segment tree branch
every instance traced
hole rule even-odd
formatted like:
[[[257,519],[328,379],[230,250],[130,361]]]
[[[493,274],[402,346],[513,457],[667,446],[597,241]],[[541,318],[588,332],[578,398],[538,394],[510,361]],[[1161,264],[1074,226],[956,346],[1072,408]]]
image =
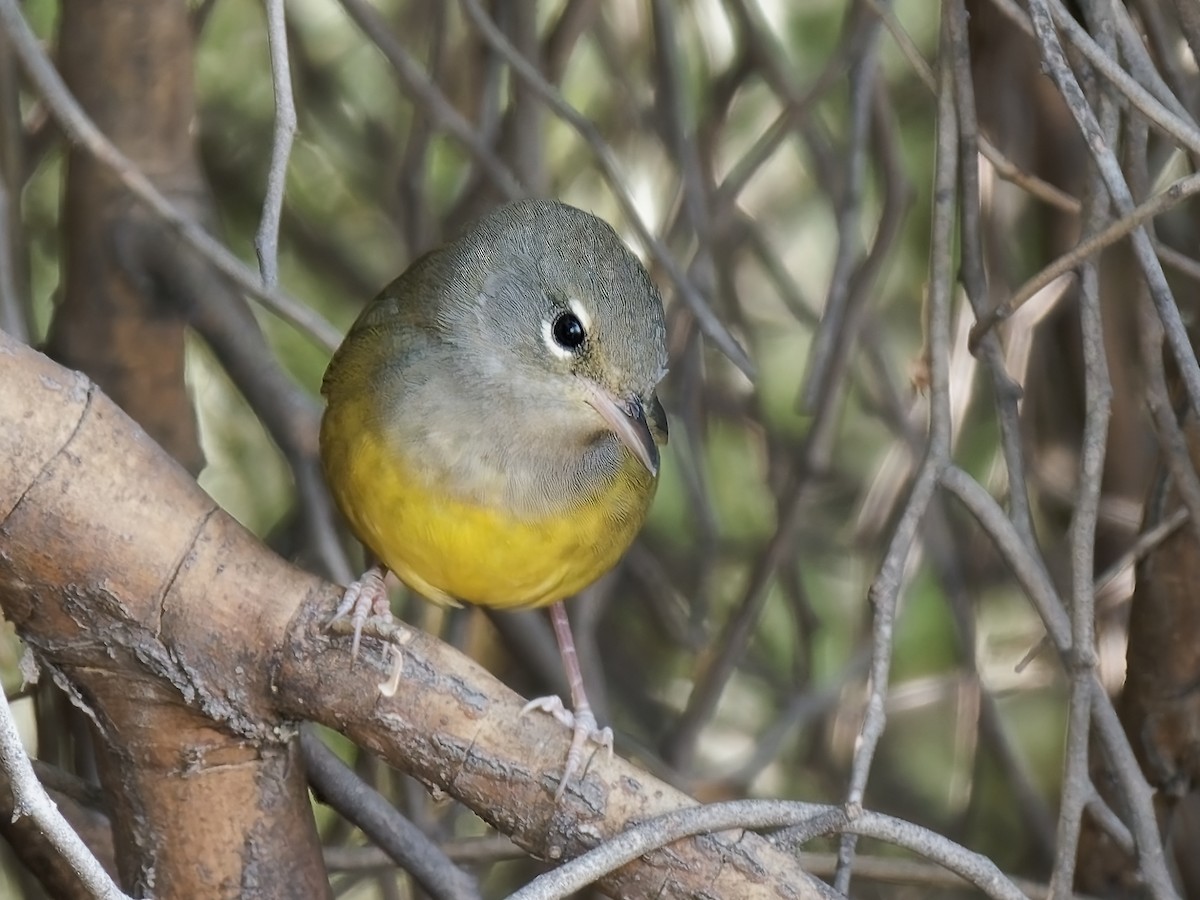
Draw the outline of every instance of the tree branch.
[[[428,635],[401,629],[405,665],[394,696],[382,697],[378,685],[392,675],[389,652],[369,638],[356,665],[350,659],[349,641],[329,634],[324,626],[340,589],[283,563],[213,504],[188,476],[86,380],[0,334],[0,378],[8,388],[0,399],[0,454],[11,463],[0,475],[0,522],[7,539],[0,561],[0,605],[45,666],[91,711],[101,732],[153,759],[153,736],[137,734],[135,713],[146,701],[177,706],[179,726],[192,729],[194,754],[186,759],[154,760],[170,773],[199,777],[234,777],[227,794],[255,811],[270,798],[235,778],[238,772],[259,773],[274,792],[304,788],[286,773],[301,770],[293,750],[297,719],[310,719],[337,729],[436,790],[455,796],[533,855],[552,860],[577,856],[633,823],[695,802],[620,759],[595,759],[557,806],[553,798],[569,735],[549,718],[520,717],[521,699],[468,659]],[[625,897],[684,897],[700,892],[739,897],[822,896],[817,882],[804,874],[793,857],[755,836],[717,835],[680,841],[664,852],[631,863],[602,881],[603,890]],[[246,755],[218,760],[203,757],[206,729],[241,736]],[[300,841],[309,824],[273,820],[274,841]],[[293,890],[304,872],[277,873]],[[234,832],[248,822],[223,819],[219,825]],[[256,860],[247,858],[241,871],[248,876]]]

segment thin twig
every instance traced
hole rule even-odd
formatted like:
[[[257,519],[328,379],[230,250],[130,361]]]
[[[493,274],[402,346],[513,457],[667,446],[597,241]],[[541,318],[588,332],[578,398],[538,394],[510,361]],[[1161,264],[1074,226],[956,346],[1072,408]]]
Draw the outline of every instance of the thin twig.
[[[991,164],[999,177],[1022,188],[1035,197],[1059,209],[1072,214],[1077,214],[1081,208],[1078,200],[1054,185],[1022,169],[1008,158],[1003,152],[984,136],[977,135],[978,150]],[[882,0],[865,0],[866,7],[879,17],[896,42],[899,49],[930,93],[936,96],[937,90],[936,80],[931,67],[921,53],[916,43],[891,9],[883,5]]]
[[[24,748],[9,703],[0,684],[0,765],[10,781],[13,800],[13,817],[30,816],[53,847],[63,856],[84,886],[93,896],[102,900],[128,900],[127,895],[122,892],[62,815],[37,778]]]
[[[977,346],[984,336],[1055,279],[1071,271],[1102,250],[1130,236],[1141,226],[1200,192],[1200,172],[1178,180],[1158,194],[1132,209],[1096,233],[1082,240],[1068,252],[1059,257],[1027,281],[1004,302],[982,314],[971,335],[972,346]]]
[[[297,124],[296,111],[293,98],[288,50],[286,20],[283,0],[264,0],[275,103],[275,112],[270,166],[267,175],[267,185],[260,225],[255,238],[255,246],[264,285],[273,290],[278,283],[278,245],[287,169]]]
[[[30,341],[30,324],[25,313],[25,306],[18,294],[13,255],[14,242],[11,227],[14,221],[10,204],[10,195],[7,185],[0,178],[0,329],[25,343]]]
[[[459,113],[422,68],[410,56],[374,7],[362,0],[339,0],[347,14],[380,51],[392,66],[404,88],[418,100],[440,128],[460,143],[507,199],[517,199],[528,194],[526,187],[481,138],[475,127]]]
[[[745,374],[753,380],[755,368],[746,352],[729,332],[679,265],[678,261],[645,224],[630,193],[618,159],[593,123],[567,102],[517,50],[497,27],[477,0],[462,0],[464,11],[486,40],[510,65],[515,75],[531,87],[553,113],[573,128],[591,151],[622,211],[647,251],[666,273],[697,320],[703,332]]]
[[[1200,262],[1156,240],[1154,241],[1155,249],[1160,259],[1178,272],[1196,281],[1200,281]]]
[[[638,857],[687,836],[733,829],[764,829],[801,825],[819,819],[823,826],[818,833],[850,833],[888,842],[915,852],[951,870],[990,897],[1012,900],[1028,900],[1022,892],[989,860],[929,830],[892,817],[863,810],[850,813],[837,807],[787,801],[741,800],[675,810],[627,830],[578,858],[540,877],[510,896],[510,900],[547,900],[564,897]]]
[[[113,172],[122,183],[172,229],[180,234],[199,254],[239,288],[258,300],[268,309],[330,351],[340,343],[341,333],[316,312],[277,290],[268,288],[256,274],[213,237],[192,217],[183,212],[160,192],[141,171],[103,135],[82,109],[62,80],[23,17],[15,0],[0,0],[0,23],[13,45],[30,79],[36,86],[65,133]]]
[[[972,477],[957,466],[949,465],[941,473],[941,485],[958,498],[989,535],[1028,598],[1032,601],[1060,657],[1067,654],[1071,646],[1071,628],[1070,621],[1043,561],[1032,555],[995,500]],[[1173,898],[1177,896],[1166,868],[1153,802],[1153,792],[1143,776],[1109,697],[1093,671],[1090,681],[1093,725],[1105,750],[1120,788],[1124,793],[1143,875],[1156,898]]]
[[[979,135],[967,29],[967,12],[962,0],[957,0],[946,13],[949,43],[944,51],[953,70],[958,130],[959,176],[961,186],[962,282],[968,302],[977,318],[986,307],[989,292],[984,256],[978,154]],[[990,379],[996,413],[1000,428],[1000,443],[1009,486],[1010,515],[1018,531],[1031,548],[1037,546],[1024,457],[1020,410],[1021,389],[1010,376],[999,339],[993,335],[986,338],[977,349]]]
[[[1097,664],[1095,641],[1095,545],[1111,409],[1112,386],[1107,363],[1099,291],[1099,261],[1092,256],[1079,267],[1079,312],[1084,374],[1084,426],[1080,444],[1075,504],[1069,531],[1072,582],[1071,617],[1072,643],[1068,657],[1071,686],[1068,710],[1068,722],[1055,863],[1051,879],[1052,890],[1066,892],[1073,888],[1083,812],[1094,791],[1089,774],[1089,752],[1091,721],[1091,684]],[[1107,206],[1102,179],[1093,171],[1085,203],[1085,233],[1098,230],[1106,219]],[[1100,96],[1100,123],[1108,142],[1116,142],[1118,108],[1106,90]],[[1115,53],[1109,16],[1094,11],[1089,17],[1091,27],[1104,34],[1108,52]]]
[[[1106,143],[1098,121],[1066,59],[1052,20],[1050,0],[1029,0],[1029,15],[1035,31],[1043,60],[1087,144],[1114,205],[1122,217],[1129,217],[1136,207],[1116,156]],[[1131,232],[1131,242],[1177,364],[1192,408],[1200,412],[1200,368],[1178,306],[1173,297],[1145,228],[1139,226]],[[1095,57],[1104,54],[1055,0],[1052,5],[1057,14],[1057,24],[1073,35],[1076,46],[1088,53],[1096,51],[1087,58],[1128,96],[1134,89],[1144,95],[1136,106],[1152,120],[1157,122],[1152,107],[1173,118],[1138,86],[1125,84],[1101,66]],[[1185,143],[1196,152],[1200,152],[1200,131]]]
[[[855,863],[855,873],[860,881],[876,882],[894,885],[910,886],[927,891],[938,889],[959,890],[967,886],[961,876],[926,861],[859,854]],[[831,875],[836,868],[836,854],[806,852],[799,855],[804,870],[820,877]],[[1012,883],[1030,900],[1052,900],[1049,886],[1013,876]],[[1100,900],[1077,893],[1064,894],[1054,894],[1053,900]]]
[[[1111,390],[1102,332],[1097,263],[1091,259],[1081,269],[1079,303],[1084,362],[1085,396],[1085,418],[1076,485],[1076,502],[1070,528],[1070,551],[1072,570],[1071,630],[1072,644],[1069,657],[1071,685],[1066,746],[1055,864],[1050,886],[1056,891],[1070,891],[1073,885],[1082,814],[1092,790],[1088,754],[1091,714],[1091,680],[1096,666],[1094,600],[1095,542],[1111,403]],[[1094,224],[1102,213],[1093,206],[1088,220]]]
[[[802,411],[811,412],[826,392],[825,382],[836,375],[835,359],[844,354],[844,346],[853,339],[854,331],[846,326],[852,272],[864,253],[860,228],[867,164],[868,137],[872,122],[870,112],[878,66],[877,50],[880,27],[877,21],[855,23],[863,32],[852,41],[859,48],[849,73],[849,126],[846,141],[845,170],[836,206],[837,247],[822,314],[806,360],[807,370],[799,406]]]
[[[1195,154],[1200,154],[1200,129],[1169,91],[1174,109],[1167,109],[1160,100],[1138,82],[1118,64],[1115,54],[1110,55],[1098,44],[1060,0],[1038,0],[1030,5],[1030,19],[1040,42],[1046,42],[1044,27],[1050,23],[1041,16],[1052,17],[1054,23],[1095,69],[1104,78],[1120,93],[1129,104],[1163,132]],[[1064,96],[1070,107],[1071,99],[1064,90]]]
[[[474,878],[451,861],[438,846],[382,796],[358,778],[320,739],[308,726],[301,733],[301,744],[309,778],[318,797],[356,825],[398,865],[411,874],[413,878],[431,897],[443,900],[472,900],[481,896]]]
[[[949,462],[951,437],[949,363],[952,239],[956,211],[957,151],[957,125],[950,54],[946,52],[939,76],[933,221],[929,255],[930,272],[925,331],[930,398],[929,434],[925,455],[870,592],[875,613],[869,698],[851,769],[846,808],[853,812],[861,807],[873,757],[886,723],[885,703],[893,645],[893,629],[903,576],[922,520],[932,500],[940,471]],[[845,894],[848,890],[854,847],[853,837],[844,837],[839,853],[840,864],[834,887]],[[948,47],[948,39],[943,35],[943,45]]]

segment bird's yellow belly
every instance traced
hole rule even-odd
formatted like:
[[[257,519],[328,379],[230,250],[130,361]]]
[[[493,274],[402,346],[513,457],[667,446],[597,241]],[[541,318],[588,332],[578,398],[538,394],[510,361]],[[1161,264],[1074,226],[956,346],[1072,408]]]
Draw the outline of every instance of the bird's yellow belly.
[[[458,600],[489,607],[512,608],[548,605],[578,592],[613,567],[640,529],[654,491],[654,479],[630,456],[610,486],[562,513],[531,520],[515,517],[501,509],[465,502],[413,476],[396,453],[379,437],[335,421],[328,415],[322,431],[322,455],[335,499],[359,539],[408,586],[432,601],[446,603]]]

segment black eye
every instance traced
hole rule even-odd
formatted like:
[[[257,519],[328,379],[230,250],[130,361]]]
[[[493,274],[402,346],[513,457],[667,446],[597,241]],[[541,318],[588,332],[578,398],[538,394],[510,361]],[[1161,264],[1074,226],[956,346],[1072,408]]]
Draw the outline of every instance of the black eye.
[[[567,350],[573,351],[577,349],[584,343],[586,336],[585,328],[579,318],[571,312],[563,312],[557,316],[552,325],[552,335],[557,344]]]

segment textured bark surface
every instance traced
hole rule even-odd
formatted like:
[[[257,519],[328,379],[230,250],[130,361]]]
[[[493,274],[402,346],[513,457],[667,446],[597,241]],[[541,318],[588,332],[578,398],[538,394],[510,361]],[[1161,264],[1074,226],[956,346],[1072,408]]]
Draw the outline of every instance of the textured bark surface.
[[[105,749],[101,774],[114,817],[118,863],[123,882],[133,891],[161,896],[234,897],[251,896],[323,896],[328,890],[308,800],[303,767],[296,764],[293,726],[270,703],[267,656],[290,615],[282,596],[299,597],[313,581],[264,552],[246,557],[258,541],[217,508],[195,482],[88,380],[4,338],[3,457],[10,462],[0,477],[0,515],[4,552],[0,556],[0,603],[41,665],[90,717]]]
[[[112,172],[83,149],[69,149],[64,204],[64,280],[48,343],[48,353],[68,366],[84,371],[192,473],[198,472],[203,464],[195,417],[184,381],[184,320],[162,294],[170,285],[159,268],[158,246],[163,229],[148,211],[136,204]],[[63,4],[58,57],[64,79],[93,121],[170,199],[203,221],[208,221],[206,195],[193,144],[194,117],[192,33],[186,5],[180,0],[70,0]]]

